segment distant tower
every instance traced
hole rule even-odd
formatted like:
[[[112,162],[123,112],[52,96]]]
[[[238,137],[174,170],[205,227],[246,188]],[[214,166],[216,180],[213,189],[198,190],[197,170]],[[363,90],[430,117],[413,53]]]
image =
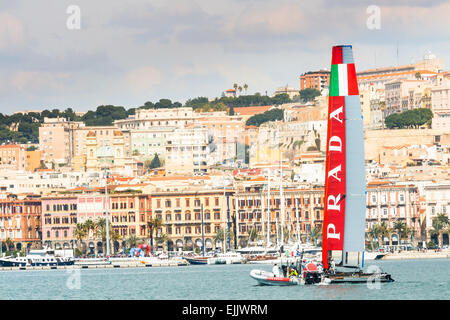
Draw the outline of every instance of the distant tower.
[[[86,168],[88,171],[91,170],[96,170],[97,166],[98,166],[97,147],[97,138],[95,132],[91,131],[89,131],[86,138],[86,153],[87,151],[86,160]]]
[[[114,167],[117,169],[123,169],[125,166],[125,156],[126,158],[125,149],[124,134],[120,131],[114,131],[114,139],[113,143],[114,155]]]

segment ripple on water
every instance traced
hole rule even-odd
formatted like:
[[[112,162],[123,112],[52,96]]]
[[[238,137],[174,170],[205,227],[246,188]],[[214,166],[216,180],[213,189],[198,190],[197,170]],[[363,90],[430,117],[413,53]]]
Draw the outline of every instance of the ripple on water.
[[[252,265],[218,265],[154,268],[110,269],[81,269],[79,273],[80,289],[70,289],[67,284],[69,277],[74,275],[66,270],[6,271],[0,273],[0,282],[3,290],[0,291],[0,299],[94,299],[107,300],[111,299],[186,300],[196,299],[201,300],[268,300],[291,299],[300,300],[333,299],[386,299],[390,300],[401,299],[447,299],[450,294],[450,259],[429,259],[431,260],[377,261],[368,263],[378,266],[393,276],[396,282],[380,284],[379,289],[370,289],[366,284],[317,286],[294,286],[282,287],[260,286],[248,276],[251,269],[258,268],[270,271],[271,265],[256,266]]]

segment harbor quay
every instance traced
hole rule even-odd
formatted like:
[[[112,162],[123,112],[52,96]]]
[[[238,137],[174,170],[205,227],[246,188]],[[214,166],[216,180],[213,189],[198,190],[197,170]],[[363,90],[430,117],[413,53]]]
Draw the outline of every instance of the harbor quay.
[[[177,267],[186,266],[190,264],[186,261],[175,261],[171,262],[165,261],[149,263],[142,263],[138,262],[132,263],[128,262],[122,263],[112,263],[94,264],[85,263],[87,264],[77,263],[73,265],[49,266],[38,266],[16,267],[0,267],[0,271],[6,271],[29,270],[50,270],[73,269],[93,269],[128,268],[137,268],[160,267]]]

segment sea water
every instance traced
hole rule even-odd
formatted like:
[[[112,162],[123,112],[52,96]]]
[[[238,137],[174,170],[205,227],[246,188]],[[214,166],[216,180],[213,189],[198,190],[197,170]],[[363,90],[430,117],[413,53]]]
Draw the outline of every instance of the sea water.
[[[345,284],[321,286],[291,286],[285,287],[261,286],[248,275],[252,269],[271,270],[272,265],[254,265],[250,264],[234,265],[203,265],[178,267],[130,268],[98,269],[75,269],[24,271],[0,271],[0,299],[47,300],[60,299],[78,300],[107,299],[134,300],[138,299],[161,300],[165,299],[180,300],[272,300],[287,299],[304,300],[343,299],[347,300],[408,299],[431,300],[448,299],[450,295],[450,259],[430,259],[428,260],[372,261],[366,263],[366,267],[375,266],[392,275],[394,283],[378,283],[374,280],[369,283],[357,284]]]

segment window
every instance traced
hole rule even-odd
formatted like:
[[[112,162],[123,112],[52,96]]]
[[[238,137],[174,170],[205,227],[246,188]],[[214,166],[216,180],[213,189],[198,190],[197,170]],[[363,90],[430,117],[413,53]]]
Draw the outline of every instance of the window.
[[[220,220],[220,212],[215,212],[214,215],[214,219],[219,220]]]

